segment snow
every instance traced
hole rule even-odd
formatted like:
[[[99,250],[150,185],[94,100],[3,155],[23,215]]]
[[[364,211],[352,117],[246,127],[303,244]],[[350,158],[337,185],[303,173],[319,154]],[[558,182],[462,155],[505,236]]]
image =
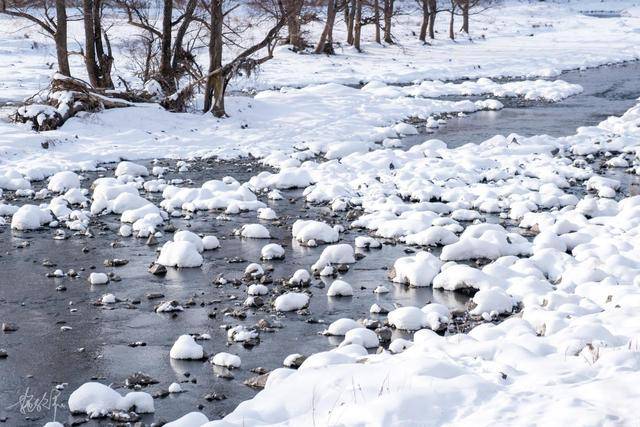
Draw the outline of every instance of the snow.
[[[199,412],[191,412],[171,422],[164,424],[165,427],[201,427],[207,424],[209,420],[205,415]]]
[[[249,286],[247,291],[248,295],[255,296],[265,295],[269,293],[267,286],[260,284],[253,284]]]
[[[393,266],[393,270],[394,275],[392,279],[395,282],[417,287],[429,286],[439,272],[442,265],[441,261],[429,252],[421,251],[410,257],[403,257],[396,260]]]
[[[0,205],[0,215],[10,217],[13,230],[32,230],[50,223],[80,231],[87,227],[93,214],[122,214],[121,236],[149,236],[170,216],[185,218],[195,211],[216,210],[232,215],[254,210],[259,220],[273,220],[273,213],[257,196],[278,201],[284,194],[276,189],[301,188],[305,200],[333,214],[354,208],[363,214],[347,225],[374,238],[357,237],[355,248],[371,248],[383,238],[410,245],[443,247],[439,258],[424,251],[395,260],[395,282],[446,290],[474,289],[472,314],[485,320],[467,333],[434,334],[448,325],[451,315],[442,304],[398,308],[387,314],[390,325],[417,333],[394,340],[387,351],[369,355],[365,347],[374,347],[374,333],[349,317],[332,322],[325,333],[346,337],[339,348],[311,355],[300,370],[275,370],[266,389],[214,425],[411,425],[425,423],[425,408],[439,408],[427,414],[432,425],[521,424],[632,424],[635,420],[628,410],[640,397],[637,391],[639,326],[638,196],[627,196],[628,178],[638,174],[640,106],[564,137],[507,135],[449,149],[444,141],[428,140],[404,150],[399,137],[417,132],[409,118],[419,118],[431,129],[443,124],[447,114],[464,115],[503,107],[494,97],[556,102],[582,90],[562,80],[561,71],[640,58],[639,7],[631,0],[564,2],[523,2],[508,0],[472,18],[472,38],[445,41],[446,19],[438,19],[438,39],[426,47],[415,38],[419,17],[414,13],[395,16],[394,35],[399,43],[379,46],[370,42],[371,26],[365,27],[364,54],[341,45],[336,56],[299,55],[280,45],[256,78],[234,80],[229,87],[257,89],[256,97],[228,96],[229,118],[219,119],[195,113],[171,114],[152,104],[76,117],[54,132],[34,133],[21,126],[0,120],[0,189],[42,201],[47,193],[31,191],[31,181],[49,180],[50,191],[61,194],[48,204]],[[9,52],[0,56],[2,96],[18,99],[46,86],[53,43],[33,30],[15,31],[15,21],[0,15],[0,26]],[[193,187],[187,182],[142,181],[149,171],[136,161],[158,152],[173,158],[256,156],[275,171],[257,174],[244,184],[228,177]],[[187,234],[163,245],[158,262],[176,266],[201,266],[201,251],[218,245]],[[114,391],[91,386],[76,397],[81,411],[96,415],[118,408],[120,403],[146,405],[144,397],[134,394],[127,400]],[[294,240],[305,246],[338,243],[341,229],[324,222],[305,220],[295,227]],[[333,276],[336,265],[356,262],[352,244],[328,245],[310,271]],[[114,178],[99,178],[86,195],[71,174],[95,170],[101,162],[120,162]],[[289,292],[275,299],[277,311],[298,310],[311,302],[307,294]],[[580,15],[580,9],[605,7],[622,11],[623,16],[601,19]],[[172,349],[203,354],[203,349],[189,336],[182,336]],[[251,223],[239,231],[242,237],[271,236],[266,227]],[[233,342],[249,339],[258,333],[240,325],[228,330]],[[209,421],[204,414],[192,413],[169,425],[201,425]],[[115,25],[114,48],[133,33],[120,23]],[[296,286],[310,282],[309,272],[299,269],[289,281]],[[479,100],[432,99],[437,96],[474,94]],[[146,199],[150,191],[162,193],[161,210]],[[496,324],[487,322],[512,311],[517,303],[521,312]],[[382,295],[387,286],[376,287],[379,304],[396,295]],[[316,37],[321,23],[309,24],[310,40]],[[518,227],[536,236],[531,242],[514,230]],[[247,293],[262,294],[267,288],[252,284]],[[43,153],[41,143],[50,139],[58,142]],[[91,211],[82,212],[82,205],[91,193]],[[74,72],[82,76],[82,62],[74,60]],[[482,258],[481,269],[463,263]],[[81,25],[72,22],[71,37],[75,38]],[[344,37],[342,26],[336,25],[336,40]],[[600,161],[624,176],[599,168]]]
[[[108,283],[109,281],[109,277],[104,273],[98,273],[94,272],[89,275],[89,281],[91,285],[103,285]]]
[[[334,228],[323,222],[312,220],[296,220],[292,227],[292,237],[302,244],[308,246],[314,246],[318,244],[331,243],[337,242],[339,239],[339,233]]]
[[[199,236],[192,232],[187,230],[182,230],[175,233],[173,237],[174,242],[191,242],[198,252],[201,253],[204,251],[204,247],[202,239]]]
[[[80,188],[80,177],[76,173],[69,171],[62,171],[53,175],[50,179],[47,188],[51,191],[59,193],[63,193],[71,189]]]
[[[217,237],[212,235],[208,235],[203,237],[202,238],[202,242],[204,251],[205,250],[212,250],[217,249],[220,247],[220,243]]]
[[[307,270],[303,269],[297,269],[289,280],[289,284],[296,285],[301,285],[308,284],[311,278],[311,276]]]
[[[120,177],[128,175],[133,177],[144,176],[148,176],[149,173],[146,167],[129,161],[121,161],[117,166],[114,173],[116,177]]]
[[[239,368],[241,365],[241,360],[239,356],[224,352],[220,352],[215,355],[211,360],[212,364],[229,368]]]
[[[173,345],[170,351],[170,355],[171,359],[193,359],[198,360],[203,358],[204,354],[203,347],[197,343],[193,337],[189,335],[181,335],[176,341]]]
[[[356,328],[350,330],[346,332],[344,340],[341,344],[341,346],[352,344],[357,344],[362,346],[366,348],[377,348],[379,344],[379,340],[375,332],[369,329],[363,328]]]
[[[91,418],[97,418],[105,416],[110,412],[118,410],[123,411],[135,410],[139,414],[155,412],[153,398],[148,393],[142,392],[130,392],[123,397],[116,391],[105,385],[95,382],[89,382],[83,384],[70,395],[68,402],[69,410],[73,413],[85,413]]]
[[[176,241],[178,242],[168,241],[162,247],[157,262],[162,265],[173,267],[179,267],[183,268],[194,267],[200,267],[203,263],[203,256],[198,252],[198,247],[189,241]],[[202,245],[201,240],[200,243]]]
[[[342,280],[334,280],[327,290],[327,296],[331,297],[348,296],[353,296],[353,290],[352,286],[348,283]]]
[[[267,239],[271,238],[269,231],[266,227],[260,224],[244,224],[239,231],[239,235],[246,238],[261,239]]]
[[[505,291],[498,287],[489,288],[480,290],[475,294],[472,301],[476,306],[469,312],[473,315],[481,315],[484,313],[490,313],[495,312],[499,314],[508,313],[512,311],[514,305],[513,300]]]
[[[280,245],[275,243],[271,243],[264,246],[261,250],[261,258],[264,260],[283,259],[285,255],[285,249]]]
[[[27,204],[22,206],[13,214],[11,222],[11,228],[17,230],[35,230],[52,221],[52,217],[48,210],[44,210],[34,205]]]
[[[327,329],[327,330],[323,332],[327,335],[336,336],[344,336],[348,332],[353,329],[359,328],[363,328],[363,326],[354,320],[347,318],[341,318],[331,323]]]
[[[298,310],[307,306],[309,302],[309,296],[304,293],[292,292],[288,292],[277,297],[274,302],[274,307],[276,311],[285,312],[294,311]]]
[[[312,267],[312,271],[319,272],[324,268],[333,264],[348,264],[355,263],[354,249],[348,244],[337,244],[335,245],[331,245],[325,248],[316,262]]]
[[[169,393],[179,393],[183,391],[182,386],[181,388],[180,384],[173,382],[168,388]]]

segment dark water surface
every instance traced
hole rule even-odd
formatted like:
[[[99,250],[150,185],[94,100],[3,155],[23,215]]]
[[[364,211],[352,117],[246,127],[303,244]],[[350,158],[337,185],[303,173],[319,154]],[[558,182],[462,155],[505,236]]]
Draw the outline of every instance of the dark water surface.
[[[479,143],[498,134],[505,135],[512,133],[528,136],[545,134],[556,137],[573,135],[578,127],[596,125],[611,115],[619,116],[637,103],[640,93],[640,62],[635,61],[623,64],[589,69],[584,71],[572,71],[566,72],[555,78],[581,85],[584,90],[581,94],[566,99],[558,103],[530,102],[514,99],[500,99],[505,105],[504,109],[497,111],[482,111],[462,117],[453,117],[448,119],[447,123],[428,135],[422,134],[406,139],[405,146],[423,142],[427,137],[441,139],[450,147],[456,147],[469,143]]]

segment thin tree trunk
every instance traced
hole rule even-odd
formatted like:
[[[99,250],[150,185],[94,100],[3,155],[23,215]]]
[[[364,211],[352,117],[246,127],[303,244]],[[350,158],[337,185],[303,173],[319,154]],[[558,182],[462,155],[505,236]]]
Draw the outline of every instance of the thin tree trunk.
[[[305,45],[301,30],[301,14],[304,0],[289,0],[286,7],[288,36],[288,42],[293,46],[295,50],[300,50],[304,49]]]
[[[380,20],[380,11],[379,0],[374,0],[374,13],[375,35],[375,39],[376,43],[380,44],[381,42]]]
[[[54,38],[55,38],[56,48],[58,67],[58,71],[65,76],[71,76],[70,70],[67,40],[67,22],[66,5],[65,0],[56,0],[56,32]]]
[[[85,51],[84,53],[87,72],[91,85],[95,87],[99,87],[98,68],[96,60],[95,43],[95,36],[93,22],[93,0],[83,0],[83,15],[85,39]]]
[[[384,41],[387,43],[392,44],[393,42],[391,31],[393,11],[394,5],[394,0],[384,0],[384,21],[385,25],[384,32]]]
[[[224,14],[223,16],[222,5],[223,0],[211,0],[211,13],[210,22],[211,30],[209,46],[209,74],[222,67],[222,33]],[[223,117],[226,115],[224,103],[225,82],[226,78],[225,74],[221,72],[210,75],[207,81],[205,89],[204,108],[204,112],[211,111],[215,117]]]
[[[350,0],[350,4],[348,16],[347,27],[347,42],[350,46],[354,44],[354,25],[356,10],[356,0]]]
[[[354,37],[354,46],[360,53],[361,49],[361,38],[362,16],[362,0],[356,0],[356,4],[355,6],[356,10],[355,14]]]
[[[469,33],[469,0],[462,0],[462,14],[463,18],[462,31],[463,32],[468,35]]]
[[[428,1],[429,7],[429,15],[430,13],[429,20],[428,31],[430,40],[431,39],[435,39],[435,30],[434,28],[437,11],[437,0],[425,0]]]
[[[337,12],[337,7],[336,0],[329,0],[327,8],[327,16],[325,26],[315,50],[315,54],[325,53],[330,54],[334,54],[333,47],[333,29]]]
[[[425,42],[428,28],[429,24],[429,19],[430,15],[429,11],[428,0],[422,0],[422,22],[420,30],[419,39],[420,41]]]
[[[451,40],[455,40],[454,26],[455,10],[455,6],[453,2],[452,3],[450,11],[449,32],[449,37]]]
[[[175,85],[171,66],[172,36],[173,0],[163,0],[163,7],[162,31],[161,44],[161,52],[159,72],[162,81],[160,82],[163,88],[167,92],[175,92]]]
[[[173,58],[171,64],[172,73],[176,74],[181,61],[184,55],[183,46],[183,41],[189,26],[193,19],[194,12],[198,2],[197,0],[189,0],[186,8],[184,17],[182,22],[176,33],[173,50]]]
[[[93,27],[95,47],[95,53],[98,63],[98,73],[99,87],[106,88],[113,88],[113,83],[111,77],[111,69],[113,61],[109,46],[106,54],[105,52],[102,40],[103,32],[101,22],[101,18],[102,0],[93,0]],[[105,34],[105,41],[107,42]]]

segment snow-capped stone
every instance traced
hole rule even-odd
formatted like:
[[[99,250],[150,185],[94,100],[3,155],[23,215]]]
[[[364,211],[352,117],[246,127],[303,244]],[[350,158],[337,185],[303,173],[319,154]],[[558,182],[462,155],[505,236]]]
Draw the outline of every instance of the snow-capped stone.
[[[275,243],[271,243],[264,246],[261,250],[261,258],[264,260],[283,259],[285,255],[285,249],[280,245]]]
[[[34,230],[52,221],[52,217],[48,210],[41,209],[37,206],[28,204],[22,206],[12,215],[11,228],[17,230]]]
[[[490,313],[495,312],[499,314],[509,313],[513,310],[514,304],[513,298],[507,294],[504,290],[498,287],[489,288],[480,290],[474,295],[472,302],[476,305],[469,313],[473,315],[481,315],[484,313]]]
[[[312,220],[296,220],[292,226],[292,234],[293,238],[302,244],[308,246],[315,246],[319,244],[332,243],[339,241],[339,234],[337,230],[323,222]]]
[[[243,237],[247,238],[262,239],[267,239],[271,238],[269,231],[266,227],[260,224],[246,224],[241,227],[238,234]]]
[[[429,286],[440,270],[442,263],[437,257],[428,252],[421,251],[412,256],[399,258],[395,262],[390,274],[392,281],[398,283],[406,284],[417,287]]]
[[[295,272],[289,280],[289,284],[294,285],[305,285],[309,283],[311,279],[311,275],[310,274],[307,270],[303,269],[299,269],[295,271]]]
[[[215,365],[230,368],[239,368],[241,365],[241,360],[239,356],[224,352],[219,352],[211,359],[211,363]]]
[[[174,242],[188,242],[192,243],[198,252],[201,253],[204,251],[204,247],[202,239],[199,236],[192,232],[187,230],[182,230],[175,233],[173,237]]]
[[[309,302],[309,296],[304,293],[292,292],[288,292],[277,297],[274,303],[274,307],[276,311],[285,312],[298,310],[307,306]]]
[[[137,164],[132,162],[126,161],[121,161],[117,166],[114,173],[117,178],[123,176],[128,175],[136,177],[141,176],[148,176],[149,174],[148,170],[145,166]]]
[[[157,263],[165,266],[186,268],[193,267],[200,267],[203,263],[203,256],[198,252],[198,247],[189,241],[178,241],[176,242],[170,241],[165,243],[162,247],[158,258]]]
[[[341,318],[331,323],[327,329],[323,332],[325,335],[336,336],[344,336],[349,331],[356,328],[363,328],[363,325],[352,319],[346,318]]]
[[[108,283],[109,282],[109,278],[107,274],[103,273],[98,273],[94,272],[89,275],[89,281],[91,285],[103,285]]]
[[[202,238],[202,242],[204,251],[217,249],[220,247],[220,243],[217,237],[212,235],[208,235],[203,237]]]
[[[91,418],[97,418],[105,416],[110,412],[115,411],[128,411],[134,408],[137,413],[151,413],[155,412],[153,398],[148,393],[142,392],[131,392],[123,397],[116,391],[105,385],[95,382],[87,382],[82,385],[71,394],[68,401],[68,408],[71,413],[85,413]]]
[[[80,177],[75,173],[71,171],[62,171],[53,175],[49,180],[48,187],[47,185],[48,190],[58,193],[63,193],[71,189],[75,189],[80,187]]]
[[[176,341],[173,345],[170,351],[170,357],[173,359],[189,359],[198,360],[204,358],[204,352],[203,347],[196,342],[194,338],[190,335],[181,335]]]
[[[348,296],[353,296],[353,290],[352,286],[348,283],[342,280],[334,280],[327,291],[327,296],[331,297]]]

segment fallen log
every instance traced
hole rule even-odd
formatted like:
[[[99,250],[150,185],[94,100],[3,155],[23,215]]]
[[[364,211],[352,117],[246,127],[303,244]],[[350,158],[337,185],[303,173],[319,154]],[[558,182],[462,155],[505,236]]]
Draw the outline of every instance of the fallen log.
[[[63,125],[68,119],[83,111],[88,112],[95,112],[109,109],[131,107],[136,102],[149,102],[153,100],[153,95],[145,92],[123,92],[107,91],[94,88],[89,84],[80,79],[65,76],[57,73],[53,77],[48,92],[37,102],[34,97],[32,102],[28,101],[26,105],[19,107],[11,117],[15,122],[24,123],[31,123],[33,129],[37,131],[46,131],[56,129]]]

